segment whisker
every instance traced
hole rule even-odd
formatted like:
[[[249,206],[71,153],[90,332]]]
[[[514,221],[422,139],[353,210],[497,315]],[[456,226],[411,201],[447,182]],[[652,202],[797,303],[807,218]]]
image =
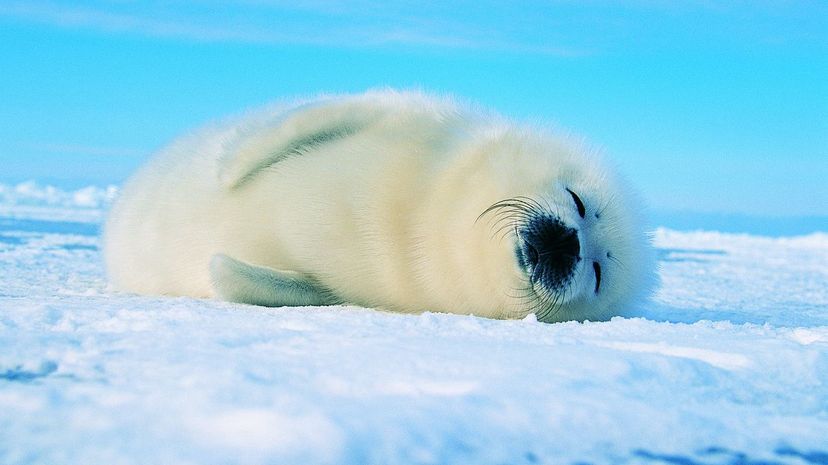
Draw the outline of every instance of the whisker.
[[[615,195],[614,193],[610,195],[596,211],[595,216],[600,217],[606,209],[608,207],[616,200],[616,193]]]

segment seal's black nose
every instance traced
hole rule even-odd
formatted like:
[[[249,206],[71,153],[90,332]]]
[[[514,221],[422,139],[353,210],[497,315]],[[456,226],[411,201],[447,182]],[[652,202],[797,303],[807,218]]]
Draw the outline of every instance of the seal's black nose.
[[[553,289],[562,287],[571,277],[576,264],[580,259],[580,244],[576,230],[567,226],[562,222],[554,217],[545,216],[532,218],[521,231],[520,236],[523,242],[519,255],[521,263],[530,275],[532,281]]]

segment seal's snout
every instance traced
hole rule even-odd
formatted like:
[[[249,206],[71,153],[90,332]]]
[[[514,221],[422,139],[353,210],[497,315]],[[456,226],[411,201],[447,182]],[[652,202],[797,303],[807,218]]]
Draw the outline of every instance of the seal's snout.
[[[580,259],[580,244],[576,230],[567,226],[559,219],[549,216],[544,216],[531,219],[520,233],[522,244],[519,248],[519,260],[526,270],[532,282],[550,289],[559,289],[566,285],[573,273],[575,266]]]

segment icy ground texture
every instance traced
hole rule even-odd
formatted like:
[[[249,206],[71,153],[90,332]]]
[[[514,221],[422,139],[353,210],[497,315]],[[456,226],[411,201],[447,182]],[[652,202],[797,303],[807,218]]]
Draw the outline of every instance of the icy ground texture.
[[[639,317],[603,323],[542,324],[532,321],[498,321],[440,314],[398,315],[348,307],[270,309],[200,300],[140,297],[107,293],[96,233],[112,190],[88,190],[70,193],[30,186],[0,186],[0,464],[464,464],[828,464],[828,234],[786,238],[659,230],[656,235],[663,285],[653,302],[642,306]]]

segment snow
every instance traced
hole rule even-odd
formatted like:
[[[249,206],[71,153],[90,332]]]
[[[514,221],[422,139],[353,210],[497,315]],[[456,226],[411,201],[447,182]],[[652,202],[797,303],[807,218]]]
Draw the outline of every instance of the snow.
[[[73,192],[32,184],[0,187],[0,464],[299,464],[322,463],[371,464],[828,464],[828,233],[791,237],[771,237],[703,231],[684,232],[661,228],[655,232],[662,283],[652,302],[642,303],[635,316],[604,322],[544,324],[532,319],[501,321],[445,314],[399,315],[352,307],[268,309],[213,301],[114,294],[107,291],[97,234],[108,203],[116,194],[116,188],[89,188]]]

